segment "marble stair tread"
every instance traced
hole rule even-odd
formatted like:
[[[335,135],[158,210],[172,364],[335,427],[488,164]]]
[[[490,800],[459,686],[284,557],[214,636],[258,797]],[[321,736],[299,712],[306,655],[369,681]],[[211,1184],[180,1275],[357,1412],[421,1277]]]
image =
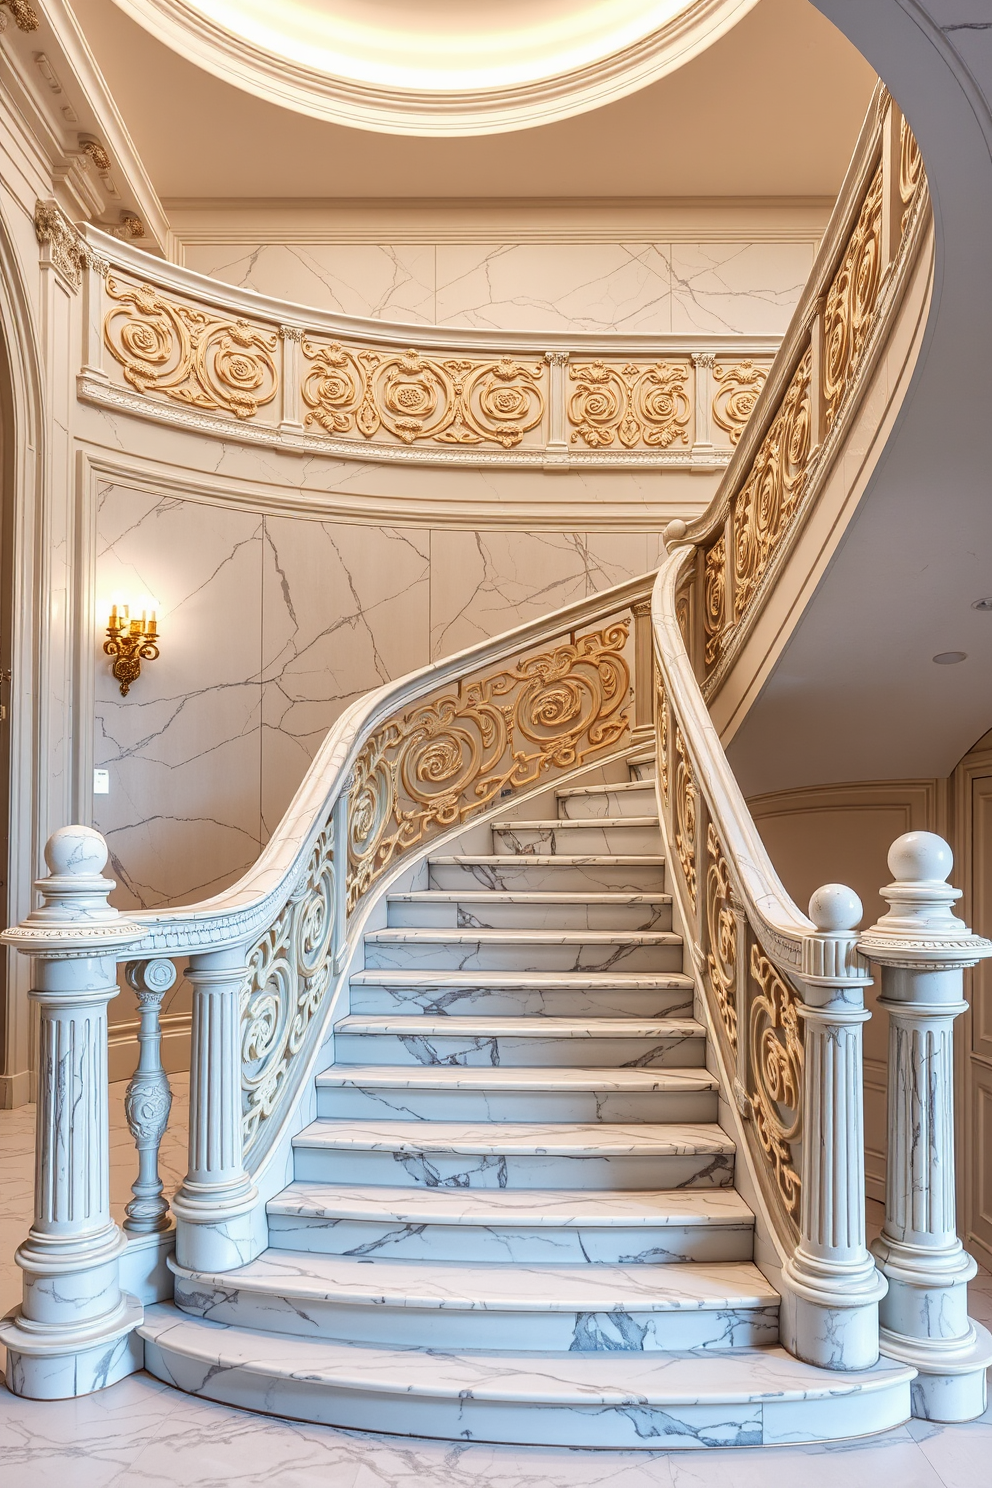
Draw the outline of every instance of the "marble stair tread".
[[[672,903],[672,896],[666,893],[622,890],[593,892],[541,890],[489,890],[485,889],[447,890],[428,889],[388,895],[388,903],[423,903],[427,904],[456,903],[490,905],[496,903],[525,903],[547,905],[651,905],[666,906]]]
[[[708,1227],[732,1225],[751,1230],[754,1222],[753,1213],[735,1189],[690,1189],[601,1192],[593,1190],[423,1189],[335,1184],[296,1180],[267,1203],[269,1215],[297,1215],[354,1220],[386,1220],[404,1225],[450,1225],[560,1229]]]
[[[524,867],[539,866],[617,866],[621,867],[644,866],[663,868],[666,861],[665,856],[654,854],[628,854],[622,855],[598,854],[578,854],[574,855],[558,854],[499,854],[495,855],[452,855],[431,857],[428,863],[440,865],[480,865],[504,868],[516,866]],[[556,821],[555,826],[562,825]]]
[[[594,1354],[578,1352],[543,1356],[482,1351],[440,1355],[433,1350],[398,1349],[296,1337],[222,1325],[190,1317],[168,1302],[147,1307],[140,1332],[147,1341],[171,1346],[210,1365],[244,1366],[361,1391],[401,1395],[418,1394],[515,1402],[529,1399],[549,1405],[742,1403],[760,1400],[805,1402],[885,1389],[894,1383],[912,1380],[915,1371],[883,1359],[866,1372],[840,1373],[804,1364],[776,1345],[650,1354],[615,1352]]]
[[[584,928],[564,929],[527,929],[476,927],[465,928],[425,927],[382,927],[365,933],[365,942],[375,944],[431,944],[437,942],[456,945],[489,945],[503,943],[525,946],[531,945],[586,944],[601,946],[680,946],[683,938],[673,931],[639,930],[592,930]]]
[[[614,1265],[537,1263],[509,1266],[465,1262],[353,1257],[271,1248],[244,1266],[218,1273],[172,1265],[186,1289],[216,1286],[226,1292],[259,1293],[296,1301],[324,1299],[380,1308],[589,1313],[699,1311],[778,1307],[780,1296],[751,1261]]]
[[[543,832],[579,831],[594,827],[599,829],[659,827],[659,817],[655,815],[590,818],[549,818],[537,820],[514,819],[510,818],[495,820],[490,824],[493,831],[513,832],[522,830]]]
[[[579,972],[494,970],[482,971],[445,968],[420,970],[385,968],[370,968],[351,973],[351,985],[369,985],[402,988],[448,988],[463,987],[522,990],[532,988],[570,991],[615,990],[655,991],[694,988],[693,978],[678,972],[583,971]]]
[[[378,1034],[431,1039],[442,1037],[460,1038],[583,1039],[642,1039],[649,1040],[682,1039],[705,1036],[704,1026],[695,1020],[681,1018],[639,1019],[585,1018],[576,1020],[546,1015],[476,1017],[447,1015],[437,1018],[420,1015],[385,1015],[380,1016],[348,1015],[335,1024],[335,1034],[374,1035]]]
[[[320,1118],[293,1137],[293,1148],[423,1153],[564,1155],[585,1157],[602,1156],[732,1155],[737,1151],[733,1140],[715,1123],[589,1123],[451,1122],[432,1120],[365,1120]]]
[[[653,788],[653,782],[641,781],[634,780],[625,782],[603,783],[588,786],[560,789],[556,791],[556,798],[561,799],[647,791]]]
[[[316,1076],[317,1089],[347,1086],[371,1086],[396,1089],[429,1088],[540,1091],[548,1090],[617,1091],[694,1091],[719,1089],[719,1080],[704,1069],[650,1068],[591,1069],[562,1067],[558,1068],[445,1065],[381,1066],[336,1065]]]

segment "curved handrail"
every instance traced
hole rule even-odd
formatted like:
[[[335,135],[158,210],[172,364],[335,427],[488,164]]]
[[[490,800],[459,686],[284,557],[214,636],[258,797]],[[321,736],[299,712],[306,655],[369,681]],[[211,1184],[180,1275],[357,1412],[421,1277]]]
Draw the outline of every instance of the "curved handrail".
[[[692,543],[698,560],[694,574],[687,575],[681,610],[705,698],[712,702],[751,633],[785,563],[816,508],[885,347],[932,222],[927,181],[915,139],[895,103],[879,83],[810,276],[770,372],[758,394],[729,465],[706,511],[689,523],[671,524],[672,541]]]
[[[792,1251],[798,1234],[803,1114],[803,1040],[801,1020],[803,945],[815,927],[788,895],[762,842],[724,752],[693,669],[679,621],[680,587],[696,553],[690,545],[674,549],[659,571],[652,595],[652,632],[657,673],[655,706],[659,809],[668,846],[672,886],[727,1090],[734,1091],[751,1151],[753,1175],[764,1197],[769,1228],[784,1260]]]

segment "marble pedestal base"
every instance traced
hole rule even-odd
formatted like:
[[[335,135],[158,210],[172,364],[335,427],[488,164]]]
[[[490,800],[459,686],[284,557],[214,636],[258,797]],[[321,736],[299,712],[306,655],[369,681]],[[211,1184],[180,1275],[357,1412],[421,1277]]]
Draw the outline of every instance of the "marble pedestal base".
[[[919,1373],[911,1388],[913,1417],[949,1424],[973,1420],[982,1415],[988,1404],[987,1369],[992,1363],[992,1334],[982,1325],[970,1319],[971,1331],[966,1339],[952,1339],[946,1343],[936,1340],[922,1340],[895,1333],[883,1327],[880,1331],[880,1346],[883,1357],[914,1366]]]
[[[26,1326],[17,1309],[0,1324],[0,1340],[7,1348],[6,1387],[15,1395],[44,1401],[80,1397],[109,1386],[144,1367],[144,1344],[136,1330],[143,1320],[144,1309],[136,1299],[124,1293],[122,1303],[104,1332],[80,1327],[75,1334],[69,1327]]]

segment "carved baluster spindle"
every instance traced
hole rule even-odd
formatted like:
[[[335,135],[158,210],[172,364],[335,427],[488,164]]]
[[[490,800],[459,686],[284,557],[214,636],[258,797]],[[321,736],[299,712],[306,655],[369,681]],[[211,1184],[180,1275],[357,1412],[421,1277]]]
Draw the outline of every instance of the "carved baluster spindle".
[[[711,353],[694,353],[691,358],[694,374],[694,441],[691,453],[704,459],[713,452],[712,407],[714,387],[715,356]]]
[[[882,992],[879,1002],[889,1012],[888,1119],[886,1210],[883,1231],[871,1247],[890,1288],[880,1308],[882,1353],[916,1367],[918,1376],[912,1387],[914,1415],[938,1421],[967,1421],[983,1413],[987,1401],[986,1368],[992,1361],[992,1334],[967,1316],[967,1285],[978,1266],[964,1250],[956,1230],[954,1149],[953,1022],[968,1007],[962,996],[963,969],[992,954],[992,942],[973,935],[949,907],[961,894],[945,882],[954,861],[948,844],[932,833],[912,831],[895,840],[887,861],[896,881],[880,891],[891,909],[858,940],[861,952],[882,966]]]
[[[651,622],[651,599],[646,599],[633,602],[631,609],[634,621],[634,665],[633,669],[635,733],[639,736],[649,736],[653,726],[653,652]]]
[[[817,932],[804,938],[802,972],[807,998],[799,1013],[804,1022],[803,1123],[800,1241],[784,1270],[789,1306],[794,1318],[790,1347],[799,1358],[827,1369],[852,1370],[869,1368],[878,1359],[878,1305],[887,1288],[866,1247],[862,1027],[871,1014],[864,1008],[864,988],[871,983],[855,945],[863,906],[855,893],[843,885],[829,884],[815,892],[808,908]]]
[[[130,963],[127,968],[127,981],[137,995],[139,1007],[139,1063],[125,1093],[125,1114],[138,1151],[139,1163],[138,1177],[132,1186],[134,1197],[126,1207],[125,1230],[138,1235],[169,1228],[169,1205],[163,1194],[163,1185],[159,1172],[159,1153],[172,1105],[172,1092],[161,1059],[161,1005],[166,992],[175,984],[177,973],[174,964],[168,958]]]
[[[567,466],[569,455],[566,403],[567,397],[566,370],[570,354],[566,351],[549,351],[544,354],[549,367],[548,406],[548,433],[545,451],[545,465],[553,468]]]
[[[302,433],[304,429],[301,413],[301,345],[305,334],[301,327],[290,325],[281,325],[279,332],[281,347],[281,401],[279,431],[285,433]]]

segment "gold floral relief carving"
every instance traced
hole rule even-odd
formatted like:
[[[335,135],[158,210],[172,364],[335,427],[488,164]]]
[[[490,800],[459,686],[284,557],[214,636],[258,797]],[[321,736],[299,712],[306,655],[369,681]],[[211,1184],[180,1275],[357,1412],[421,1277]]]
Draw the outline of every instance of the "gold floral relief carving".
[[[612,364],[598,362],[569,366],[569,379],[577,385],[568,402],[567,414],[572,430],[571,443],[581,441],[591,448],[610,446],[616,440],[627,449],[641,443],[650,447],[667,448],[677,442],[687,444],[691,410],[688,387],[691,368],[686,364]]]
[[[905,232],[910,207],[924,173],[921,154],[917,141],[905,118],[901,118],[900,128],[900,144],[899,175],[900,197],[905,209],[902,215],[900,226],[901,232]]]
[[[490,675],[461,681],[456,691],[426,700],[377,729],[358,758],[349,803],[349,906],[355,903],[400,854],[438,833],[466,821],[498,799],[503,788],[531,785],[548,771],[578,766],[590,755],[616,744],[630,728],[630,673],[624,653],[630,622],[622,619],[599,631],[557,644]]]
[[[707,828],[706,929],[708,951],[706,965],[706,978],[731,1045],[736,1051],[738,1035],[737,989],[737,964],[738,920],[731,903],[731,890],[728,867],[714,826],[710,822]]]
[[[803,1046],[798,994],[786,983],[758,945],[751,946],[750,969],[757,991],[752,1001],[749,1015],[750,1095],[757,1137],[769,1162],[785,1208],[794,1220],[799,1216],[800,1182],[797,1146],[802,1134],[802,1104]]]
[[[220,409],[243,421],[254,418],[261,407],[273,401],[279,386],[274,355],[278,339],[241,319],[234,320],[165,299],[151,284],[128,286],[108,277],[107,293],[116,303],[104,318],[104,343],[123,369],[124,379],[140,393],[159,393],[177,402],[203,410]]]
[[[656,722],[656,765],[663,805],[667,808],[670,801],[669,778],[669,707],[665,689],[656,661],[655,666],[655,681],[657,701]]]
[[[273,925],[253,948],[248,958],[248,972],[241,995],[242,1111],[244,1145],[249,1149],[278,1104],[288,1071],[326,994],[331,979],[330,952],[333,924],[335,858],[331,827],[326,826],[312,849],[306,874]]]
[[[695,911],[697,886],[696,872],[697,790],[690,761],[681,729],[676,726],[675,733],[674,786],[675,808],[675,846],[691,906]]]
[[[689,590],[687,586],[679,591],[676,596],[675,608],[677,622],[684,646],[689,650],[690,622],[691,607]]]
[[[508,356],[483,359],[426,356],[414,348],[401,353],[368,348],[357,350],[339,343],[317,346],[304,337],[301,348],[310,365],[303,376],[302,397],[307,408],[306,423],[336,435],[360,434],[368,440],[383,432],[408,445],[427,440],[449,445],[500,444],[505,450],[516,446],[545,419],[545,364],[526,365]]]
[[[713,417],[718,426],[728,433],[732,445],[737,445],[768,375],[768,369],[755,366],[749,359],[729,366],[717,364],[712,375],[719,386],[712,404]]]
[[[790,523],[805,484],[806,471],[811,451],[811,350],[807,349],[795,372],[778,411],[756,455],[745,482],[733,503],[734,560],[734,621],[739,621],[750,603],[771,556]]]
[[[827,293],[823,329],[823,391],[825,426],[828,430],[836,418],[845,393],[858,364],[872,323],[881,280],[881,250],[883,177],[880,165],[872,181],[842,261]]]
[[[703,613],[705,642],[704,657],[707,669],[712,666],[720,653],[726,622],[726,539],[722,536],[706,551],[704,578],[704,609]]]

